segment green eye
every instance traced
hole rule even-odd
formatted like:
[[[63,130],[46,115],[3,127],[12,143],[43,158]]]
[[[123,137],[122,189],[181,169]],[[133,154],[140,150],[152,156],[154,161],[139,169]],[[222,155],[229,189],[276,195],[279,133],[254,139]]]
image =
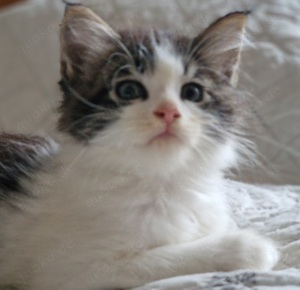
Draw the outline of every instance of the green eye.
[[[119,82],[116,86],[116,93],[117,95],[120,99],[129,101],[130,100],[141,99],[145,100],[146,99],[148,95],[147,91],[144,86],[140,83],[136,81],[132,81],[131,80],[127,81],[123,81]]]
[[[204,96],[203,89],[199,84],[193,83],[189,83],[187,84],[186,84],[182,87],[181,96],[182,99],[197,103],[202,101]]]

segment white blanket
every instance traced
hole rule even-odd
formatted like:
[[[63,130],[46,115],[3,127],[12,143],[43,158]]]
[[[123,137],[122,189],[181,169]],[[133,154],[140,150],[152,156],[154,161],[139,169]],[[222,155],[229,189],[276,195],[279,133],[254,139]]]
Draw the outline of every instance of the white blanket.
[[[265,273],[259,272],[240,271],[229,273],[214,273],[177,277],[159,281],[140,287],[134,290],[148,290],[152,289],[163,290],[177,290],[181,289],[196,290],[241,290],[254,289],[259,290],[274,289],[278,290],[283,289],[287,290],[300,289],[300,187],[286,186],[282,187],[268,186],[261,186],[259,187],[231,181],[228,184],[228,193],[235,219],[240,227],[246,228],[250,227],[273,239],[277,244],[281,252],[281,259],[274,272]]]

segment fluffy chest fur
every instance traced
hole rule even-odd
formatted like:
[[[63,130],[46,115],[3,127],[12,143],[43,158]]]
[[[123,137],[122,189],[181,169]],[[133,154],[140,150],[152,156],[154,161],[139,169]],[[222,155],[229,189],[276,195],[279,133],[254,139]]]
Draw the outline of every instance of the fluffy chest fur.
[[[64,152],[55,157],[51,169],[38,175],[32,189],[38,198],[24,204],[24,210],[30,212],[36,219],[33,236],[38,236],[41,231],[53,238],[53,229],[59,239],[73,239],[77,237],[84,243],[93,243],[100,249],[110,247],[112,251],[126,249],[127,245],[139,239],[145,249],[163,245],[191,241],[218,231],[226,230],[229,219],[227,215],[226,203],[220,178],[217,174],[204,179],[183,170],[167,178],[156,176],[139,175],[135,170],[119,172],[99,166],[97,172],[93,169],[87,170],[92,165],[86,161],[92,150],[86,150],[78,156],[72,155],[72,148],[68,147],[69,154]],[[60,164],[69,164],[68,168]],[[88,238],[93,235],[93,239]],[[220,215],[224,216],[221,220]]]
[[[230,228],[234,227],[227,212],[226,203],[221,180],[219,175],[203,178],[197,174],[194,175],[183,170],[168,178],[157,176],[140,175],[135,167],[131,172],[114,171],[115,169],[98,166],[98,171],[86,169],[92,167],[88,161],[91,153],[95,157],[95,153],[85,149],[78,153],[78,146],[69,144],[54,157],[48,169],[38,174],[32,184],[27,182],[26,186],[31,188],[34,197],[19,204],[21,211],[10,215],[9,222],[2,227],[2,240],[11,241],[0,248],[0,255],[9,257],[10,263],[10,268],[14,268],[18,275],[24,272],[24,268],[28,269],[22,281],[23,283],[35,276],[32,266],[56,254],[55,261],[45,263],[43,271],[54,271],[57,266],[73,271],[69,264],[75,264],[79,261],[85,261],[89,264],[106,263],[115,263],[115,260],[127,258],[135,254],[166,245],[175,245],[194,241],[212,234],[224,232]],[[29,237],[25,239],[19,239],[19,235]],[[21,255],[22,263],[18,262]],[[61,248],[65,251],[60,254]],[[10,278],[11,273],[5,277]]]

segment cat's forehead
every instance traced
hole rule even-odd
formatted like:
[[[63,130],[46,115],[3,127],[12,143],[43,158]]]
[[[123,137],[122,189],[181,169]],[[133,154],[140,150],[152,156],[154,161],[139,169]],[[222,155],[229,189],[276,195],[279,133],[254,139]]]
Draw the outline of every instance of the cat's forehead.
[[[157,99],[162,101],[162,99],[176,101],[177,99],[177,93],[180,89],[183,79],[185,73],[184,68],[183,56],[177,53],[171,44],[164,43],[158,45],[154,47],[154,68],[149,74],[145,74],[141,76],[142,82],[146,85],[147,89],[151,91],[152,99]]]
[[[171,44],[172,43],[164,43],[159,45],[154,48],[155,56],[155,71],[162,76],[167,79],[170,79],[179,75],[183,75],[184,73],[184,69],[183,56],[179,54]]]
[[[175,32],[160,30],[151,29],[135,30],[129,30],[123,29],[125,30],[118,30],[118,34],[123,43],[127,45],[128,47],[135,46],[142,44],[148,49],[151,50],[157,46],[162,46],[170,44],[178,49],[178,51],[183,51],[187,48],[190,41],[190,37],[179,34]]]
[[[186,73],[186,68],[185,59],[188,46],[190,42],[189,38],[166,32],[158,31],[140,31],[136,32],[124,31],[121,34],[122,42],[126,45],[135,60],[136,68],[139,73],[146,73],[148,77],[160,76],[158,80],[170,80]]]

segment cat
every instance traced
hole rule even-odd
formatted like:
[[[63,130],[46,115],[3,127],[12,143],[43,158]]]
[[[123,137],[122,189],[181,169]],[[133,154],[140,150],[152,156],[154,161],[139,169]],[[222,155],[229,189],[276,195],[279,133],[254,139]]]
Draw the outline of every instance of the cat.
[[[242,269],[271,270],[279,260],[279,253],[271,241],[250,230],[238,228],[232,220],[225,192],[226,185],[224,174],[227,169],[238,164],[243,153],[245,140],[241,136],[243,125],[243,112],[247,111],[243,98],[236,88],[240,58],[247,16],[247,12],[234,12],[219,19],[196,37],[154,30],[144,31],[116,31],[89,9],[81,5],[68,5],[60,30],[61,54],[61,77],[60,86],[64,96],[60,108],[57,134],[54,141],[47,137],[16,136],[5,134],[0,135],[0,285],[33,290],[82,290],[128,288],[137,287],[156,280],[175,276],[217,271],[229,271]]]

